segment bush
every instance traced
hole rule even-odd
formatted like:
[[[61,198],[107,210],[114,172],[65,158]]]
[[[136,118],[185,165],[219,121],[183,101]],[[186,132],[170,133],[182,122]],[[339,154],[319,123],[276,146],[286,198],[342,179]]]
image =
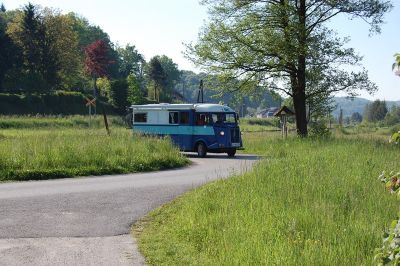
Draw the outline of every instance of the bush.
[[[318,121],[314,121],[309,123],[310,129],[310,136],[313,137],[330,137],[331,135],[331,133],[329,129],[326,125],[325,121],[320,120]]]
[[[56,115],[61,114],[66,115],[83,114],[87,114],[88,112],[85,102],[86,95],[79,92],[57,91],[50,94],[33,94],[29,95],[9,94],[0,93],[0,115],[34,115],[38,114],[47,115]],[[110,114],[115,114],[115,110],[109,103],[103,103],[107,113]],[[99,96],[99,103],[103,100]]]

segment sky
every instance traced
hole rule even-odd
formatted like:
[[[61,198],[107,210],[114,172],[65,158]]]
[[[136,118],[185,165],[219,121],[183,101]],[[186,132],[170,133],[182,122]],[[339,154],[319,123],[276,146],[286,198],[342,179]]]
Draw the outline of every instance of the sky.
[[[199,4],[199,0],[116,0],[112,1],[100,0],[30,0],[33,4],[60,9],[63,13],[74,12],[86,17],[91,23],[99,26],[110,35],[112,41],[123,46],[129,43],[136,46],[137,50],[144,55],[146,60],[156,55],[165,55],[171,58],[182,69],[200,72],[183,55],[185,48],[184,43],[196,42],[200,31],[207,21],[208,16],[206,7]],[[394,54],[400,51],[400,0],[391,0],[395,8],[384,17],[386,22],[382,27],[382,32],[378,35],[369,36],[369,27],[365,22],[358,20],[350,20],[344,17],[338,17],[330,23],[331,28],[335,29],[340,36],[349,36],[351,40],[348,46],[353,47],[363,58],[362,65],[368,70],[370,79],[378,85],[379,91],[373,95],[361,92],[361,97],[369,99],[400,100],[400,77],[395,75],[391,69],[394,59]],[[23,0],[0,0],[5,5],[6,9],[13,9],[20,8],[28,2]]]

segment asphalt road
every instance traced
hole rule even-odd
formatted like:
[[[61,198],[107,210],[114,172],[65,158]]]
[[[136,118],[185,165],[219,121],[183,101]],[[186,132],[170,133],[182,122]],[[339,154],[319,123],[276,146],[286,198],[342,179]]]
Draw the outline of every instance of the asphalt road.
[[[41,181],[37,181],[0,184],[0,265],[144,265],[144,260],[137,251],[135,240],[130,237],[129,233],[131,224],[135,222],[151,210],[174,198],[182,193],[212,180],[225,177],[248,170],[258,158],[248,155],[239,155],[234,158],[228,158],[222,155],[216,155],[205,158],[191,157],[192,165],[181,169],[147,173]]]

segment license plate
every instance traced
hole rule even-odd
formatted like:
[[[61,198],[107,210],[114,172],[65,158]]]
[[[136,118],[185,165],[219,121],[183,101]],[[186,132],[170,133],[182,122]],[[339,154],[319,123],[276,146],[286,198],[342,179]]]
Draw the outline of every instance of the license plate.
[[[240,147],[240,143],[232,143],[232,147]]]

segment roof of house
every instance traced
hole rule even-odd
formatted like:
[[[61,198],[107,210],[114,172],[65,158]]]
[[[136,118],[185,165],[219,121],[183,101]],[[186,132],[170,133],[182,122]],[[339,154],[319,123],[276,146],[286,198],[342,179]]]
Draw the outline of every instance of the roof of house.
[[[288,115],[291,116],[296,114],[286,106],[283,106],[273,115],[276,116]]]

